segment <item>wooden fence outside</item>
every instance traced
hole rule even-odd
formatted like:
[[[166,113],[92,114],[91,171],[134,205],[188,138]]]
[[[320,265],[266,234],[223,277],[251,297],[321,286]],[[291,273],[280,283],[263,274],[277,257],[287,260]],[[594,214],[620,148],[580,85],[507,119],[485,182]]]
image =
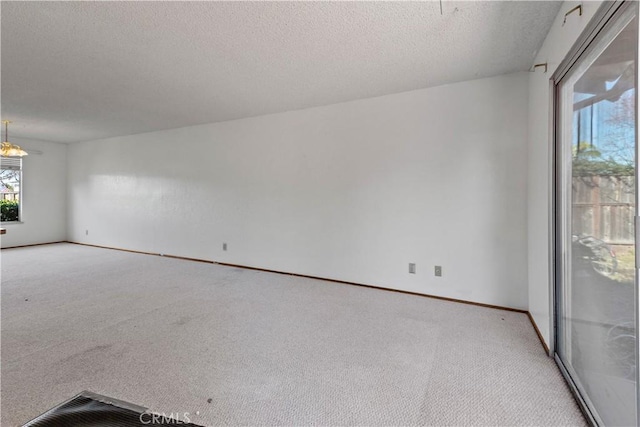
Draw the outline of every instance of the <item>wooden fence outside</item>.
[[[1,200],[18,200],[19,198],[19,192],[0,192],[1,196],[2,194]]]
[[[635,176],[585,176],[583,177],[574,177],[572,183],[573,189],[572,234],[592,236],[614,245],[628,245],[634,242],[635,188]]]

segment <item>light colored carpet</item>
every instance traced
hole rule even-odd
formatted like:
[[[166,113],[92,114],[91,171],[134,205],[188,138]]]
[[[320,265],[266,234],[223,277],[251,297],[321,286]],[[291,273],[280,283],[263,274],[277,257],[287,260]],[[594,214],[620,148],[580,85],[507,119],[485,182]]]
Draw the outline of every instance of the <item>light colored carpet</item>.
[[[1,403],[3,426],[17,426],[85,389],[167,413],[188,412],[192,422],[209,425],[585,425],[585,421],[553,361],[545,355],[527,316],[522,314],[330,282],[147,255],[68,244],[2,250]]]

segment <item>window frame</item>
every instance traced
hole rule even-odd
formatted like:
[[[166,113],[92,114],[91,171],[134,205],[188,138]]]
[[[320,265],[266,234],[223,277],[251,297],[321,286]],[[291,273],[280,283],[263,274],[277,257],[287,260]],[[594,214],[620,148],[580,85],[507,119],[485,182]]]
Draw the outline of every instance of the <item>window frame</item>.
[[[20,163],[20,166],[18,170],[19,174],[19,180],[18,203],[18,219],[14,221],[0,221],[1,225],[23,224],[23,191],[24,169],[23,157],[0,156],[0,171],[4,169],[1,164],[4,158],[18,159]]]

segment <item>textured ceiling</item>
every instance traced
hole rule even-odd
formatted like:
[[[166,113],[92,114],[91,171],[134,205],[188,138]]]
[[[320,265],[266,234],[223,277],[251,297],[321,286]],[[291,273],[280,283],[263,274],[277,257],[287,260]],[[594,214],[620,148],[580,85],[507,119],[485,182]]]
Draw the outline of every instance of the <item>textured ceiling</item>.
[[[81,141],[214,122],[347,101],[528,69],[560,6],[560,2],[485,1],[463,2],[443,1],[443,16],[438,2],[188,2],[1,2],[2,116],[13,120],[12,133],[22,137],[64,142]]]

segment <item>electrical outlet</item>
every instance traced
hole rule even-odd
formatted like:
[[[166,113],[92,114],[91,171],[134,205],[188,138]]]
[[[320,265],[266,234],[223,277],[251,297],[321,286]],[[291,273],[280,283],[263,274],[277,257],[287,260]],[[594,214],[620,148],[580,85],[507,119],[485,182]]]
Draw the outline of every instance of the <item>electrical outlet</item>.
[[[409,273],[411,274],[415,274],[416,272],[416,264],[414,263],[409,263]]]
[[[435,276],[440,277],[442,276],[442,266],[435,266]]]
[[[227,251],[227,243],[223,243],[223,251]]]
[[[88,235],[88,230],[89,229],[85,230],[85,235]]]

